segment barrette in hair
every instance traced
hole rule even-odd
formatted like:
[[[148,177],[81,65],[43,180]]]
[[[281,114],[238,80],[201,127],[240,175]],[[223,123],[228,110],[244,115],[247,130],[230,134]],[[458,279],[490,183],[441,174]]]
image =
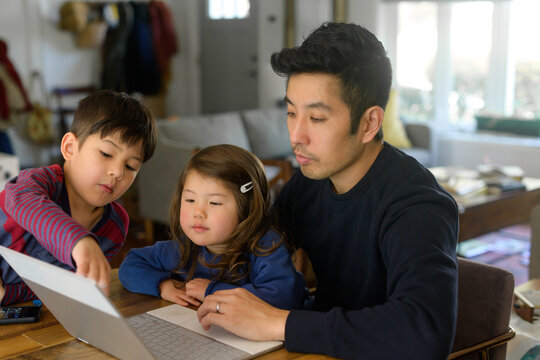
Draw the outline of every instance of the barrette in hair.
[[[241,193],[245,193],[249,191],[253,188],[252,183],[253,182],[247,182],[247,183],[241,186],[240,189]]]

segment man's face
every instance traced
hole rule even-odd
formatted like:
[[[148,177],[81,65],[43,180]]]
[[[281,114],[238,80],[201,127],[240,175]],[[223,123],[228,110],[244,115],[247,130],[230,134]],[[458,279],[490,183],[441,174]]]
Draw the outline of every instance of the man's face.
[[[334,75],[318,73],[302,73],[293,75],[289,78],[286,95],[287,109],[287,123],[292,147],[303,174],[307,177],[314,179],[330,178],[337,189],[337,184],[351,187],[356,183],[355,170],[359,161],[363,146],[360,135],[350,133],[350,110],[339,95],[339,79]]]

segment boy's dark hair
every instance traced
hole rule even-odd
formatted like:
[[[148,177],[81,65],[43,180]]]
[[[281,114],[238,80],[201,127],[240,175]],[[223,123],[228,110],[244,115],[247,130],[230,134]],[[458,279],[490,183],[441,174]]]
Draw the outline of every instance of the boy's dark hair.
[[[75,111],[74,118],[70,131],[76,135],[81,146],[90,135],[99,133],[101,138],[118,132],[122,141],[131,146],[140,146],[143,162],[148,160],[153,154],[156,146],[157,138],[156,120],[147,108],[138,100],[125,93],[109,90],[101,90],[93,93],[79,101],[78,105]]]
[[[277,74],[288,78],[292,75],[300,73],[322,73],[336,75],[340,82],[341,91],[340,96],[350,109],[351,113],[351,134],[356,133],[362,116],[367,109],[372,106],[379,106],[384,109],[388,101],[392,78],[391,63],[381,42],[369,31],[363,27],[355,24],[335,23],[325,23],[309,35],[299,47],[287,48],[271,55],[271,62],[272,68]],[[382,139],[382,128],[375,138]]]

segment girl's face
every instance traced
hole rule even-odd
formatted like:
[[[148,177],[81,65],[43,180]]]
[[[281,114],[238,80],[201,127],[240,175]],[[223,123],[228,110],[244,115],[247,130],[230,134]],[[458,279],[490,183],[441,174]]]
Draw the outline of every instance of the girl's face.
[[[194,170],[188,172],[181,197],[180,218],[180,224],[183,231],[192,242],[200,246],[205,246],[211,253],[218,254],[224,253],[227,241],[239,223],[237,205],[233,193],[223,185],[221,181],[211,177],[204,176]]]

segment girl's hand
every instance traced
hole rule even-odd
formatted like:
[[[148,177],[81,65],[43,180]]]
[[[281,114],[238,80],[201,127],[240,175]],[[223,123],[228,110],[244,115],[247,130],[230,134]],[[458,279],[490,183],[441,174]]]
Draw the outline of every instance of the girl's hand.
[[[193,297],[186,294],[186,288],[185,283],[177,281],[172,279],[168,279],[160,283],[159,288],[160,292],[160,296],[164,299],[178,304],[186,307],[190,305],[199,306],[200,302]]]
[[[187,295],[197,299],[201,301],[201,302],[204,301],[206,290],[211,281],[207,279],[201,278],[195,278],[188,282],[185,286]]]

